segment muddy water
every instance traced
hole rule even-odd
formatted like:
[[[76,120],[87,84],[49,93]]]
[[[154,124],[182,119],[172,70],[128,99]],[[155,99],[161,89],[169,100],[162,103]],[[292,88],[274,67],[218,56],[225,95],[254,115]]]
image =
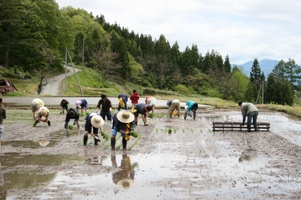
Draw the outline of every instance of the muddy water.
[[[14,150],[13,152],[0,153],[0,196],[9,199],[106,199],[264,199],[295,199],[300,197],[301,175],[299,169],[301,158],[301,140],[300,136],[301,122],[281,113],[259,113],[258,122],[271,122],[270,132],[212,132],[212,122],[219,121],[241,121],[241,116],[239,112],[211,112],[199,114],[194,122],[190,117],[185,121],[181,118],[169,118],[165,115],[158,115],[160,118],[149,119],[149,127],[138,126],[137,131],[142,132],[142,137],[131,150],[111,152],[109,148],[109,141],[104,141],[101,146],[96,147],[92,145],[85,147],[76,142],[82,140],[82,135],[71,134],[68,138],[70,151],[54,151],[62,145],[62,133],[58,132],[38,138],[33,141],[6,141],[5,146]],[[40,144],[43,138],[48,141]],[[133,144],[134,140],[129,144]]]

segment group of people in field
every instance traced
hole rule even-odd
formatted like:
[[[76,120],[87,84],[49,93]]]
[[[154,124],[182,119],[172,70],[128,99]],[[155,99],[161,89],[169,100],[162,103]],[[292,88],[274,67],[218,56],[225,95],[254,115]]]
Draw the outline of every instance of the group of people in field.
[[[102,94],[94,112],[90,113],[87,113],[88,103],[86,99],[81,99],[75,102],[75,108],[71,107],[69,109],[69,103],[67,99],[62,99],[60,103],[61,110],[61,114],[66,114],[64,128],[68,130],[70,120],[74,119],[73,125],[76,124],[78,129],[80,128],[79,118],[80,120],[80,113],[86,113],[85,124],[85,132],[83,138],[83,145],[87,145],[88,139],[88,135],[91,135],[94,139],[94,145],[98,145],[100,141],[98,136],[99,130],[103,132],[104,121],[107,120],[110,122],[112,131],[111,136],[111,149],[115,150],[117,132],[121,133],[122,139],[122,147],[125,151],[127,147],[127,143],[136,126],[138,125],[138,118],[141,114],[142,121],[145,126],[148,126],[147,117],[149,112],[154,113],[157,99],[152,96],[148,96],[145,98],[145,102],[139,102],[140,97],[137,91],[133,89],[133,93],[129,97],[123,93],[119,94],[117,98],[118,102],[117,111],[112,114],[112,104],[109,98],[104,94]],[[52,125],[49,117],[49,110],[41,99],[34,99],[31,104],[34,121],[33,127],[37,126],[39,122],[44,122],[48,123],[48,127]],[[177,99],[172,99],[167,102],[167,106],[169,107],[170,118],[175,115],[180,117],[180,101]],[[195,119],[196,111],[198,108],[198,104],[193,101],[187,101],[185,108],[186,111],[184,115],[186,121],[187,115]],[[128,101],[131,100],[132,105],[130,110],[128,108]]]
[[[67,99],[62,99],[60,103],[61,109],[61,114],[66,114],[64,128],[68,130],[70,120],[74,119],[73,125],[76,124],[78,129],[80,128],[79,118],[80,120],[80,113],[86,113],[85,122],[85,132],[83,138],[83,145],[87,145],[88,139],[88,135],[91,135],[94,139],[94,145],[98,145],[100,141],[98,134],[99,130],[103,132],[104,121],[107,120],[110,122],[112,131],[111,136],[111,149],[115,150],[117,132],[121,133],[122,139],[122,147],[125,151],[127,148],[127,142],[133,133],[135,128],[138,124],[138,116],[141,115],[142,121],[145,126],[148,126],[147,116],[149,116],[149,112],[154,113],[157,99],[152,96],[148,96],[145,98],[145,102],[139,102],[140,97],[137,91],[133,89],[133,93],[129,97],[123,93],[118,95],[118,104],[117,111],[112,114],[112,104],[109,98],[104,94],[102,94],[94,112],[90,113],[87,112],[88,107],[88,103],[86,99],[81,99],[75,102],[75,108],[71,107],[69,109],[69,103]],[[33,125],[34,127],[43,122],[51,126],[51,123],[49,109],[44,104],[43,100],[39,99],[34,99],[31,103],[32,113],[34,121]],[[256,132],[257,130],[257,123],[258,109],[254,104],[245,102],[240,102],[238,103],[241,108],[243,119],[242,126],[244,124],[247,117],[247,126],[249,133],[251,130],[251,124],[252,120]],[[196,120],[196,112],[198,109],[198,103],[191,100],[188,100],[185,105],[184,119],[186,120],[188,116]],[[166,104],[169,108],[169,117],[171,118],[174,116],[180,117],[180,101],[177,99],[170,99]],[[2,98],[0,98],[0,142],[3,134],[3,121],[6,117],[6,111],[4,106],[2,103]],[[131,100],[132,105],[130,110],[128,107],[128,100]]]

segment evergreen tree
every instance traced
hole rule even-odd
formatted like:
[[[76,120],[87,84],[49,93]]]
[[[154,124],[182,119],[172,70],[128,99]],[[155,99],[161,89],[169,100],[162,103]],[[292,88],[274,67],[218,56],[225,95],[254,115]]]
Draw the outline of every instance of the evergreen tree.
[[[198,68],[199,62],[199,56],[198,49],[196,45],[192,45],[192,48],[186,47],[186,48],[182,55],[181,62],[181,67],[180,67],[182,75],[186,76],[187,75],[193,75],[194,70],[192,69]]]
[[[297,65],[293,59],[289,59],[287,63],[283,60],[279,61],[279,63],[274,67],[273,72],[277,78],[278,79],[287,79],[291,84],[293,88],[294,89],[298,89],[300,85],[301,79],[301,67]]]
[[[277,87],[274,73],[270,73],[267,80],[266,97],[267,104],[268,103],[275,103],[277,100],[278,96],[277,92]]]
[[[114,52],[118,54],[118,58],[117,58],[113,61],[117,62],[115,63],[122,66],[120,72],[122,74],[120,74],[123,78],[125,80],[130,80],[131,76],[131,71],[129,65],[129,60],[128,53],[125,42],[124,38],[120,37],[114,30],[111,34],[112,38],[111,48],[112,52]]]
[[[230,60],[228,55],[227,55],[224,62],[224,71],[227,73],[231,73],[231,65]]]
[[[293,104],[294,96],[294,92],[289,81],[285,79],[280,79],[276,77],[273,73],[270,73],[267,84],[267,96],[266,98],[269,103],[273,103],[285,105],[291,105]]]
[[[260,82],[261,80],[261,69],[259,65],[258,59],[256,57],[253,62],[253,63],[250,74],[250,79],[252,83],[256,82]]]
[[[253,62],[253,63],[250,74],[250,80],[252,85],[253,91],[254,92],[252,92],[254,96],[253,95],[252,99],[257,99],[259,96],[259,99],[263,99],[261,97],[261,90],[263,89],[262,86],[264,86],[265,77],[263,72],[261,72],[261,67],[260,69],[259,63],[257,58],[255,58]]]

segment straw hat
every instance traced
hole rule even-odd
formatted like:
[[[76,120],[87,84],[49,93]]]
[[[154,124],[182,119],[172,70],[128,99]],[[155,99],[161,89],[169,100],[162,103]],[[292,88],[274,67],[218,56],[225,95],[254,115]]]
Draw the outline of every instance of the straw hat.
[[[126,110],[121,110],[123,111],[119,111],[117,115],[117,118],[120,122],[125,123],[129,123],[133,121],[135,117],[134,116],[130,111]]]
[[[45,117],[46,115],[47,117],[47,110],[46,109],[42,109],[41,111],[41,115]]]
[[[91,119],[91,123],[93,127],[98,128],[102,127],[104,125],[104,121],[101,116],[97,115],[94,115]]]
[[[43,139],[45,140],[41,140],[40,139],[39,144],[44,147],[48,145],[50,142],[49,140]]]
[[[117,186],[122,187],[120,188],[128,189],[133,185],[134,181],[132,179],[128,178],[125,178],[117,182]]]

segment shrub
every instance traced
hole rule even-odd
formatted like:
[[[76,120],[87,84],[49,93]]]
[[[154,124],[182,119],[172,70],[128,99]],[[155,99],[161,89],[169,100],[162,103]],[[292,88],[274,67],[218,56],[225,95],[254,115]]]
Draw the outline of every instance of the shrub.
[[[176,86],[175,85],[174,90],[182,94],[186,95],[190,94],[190,90],[184,85],[182,84],[180,84]]]

